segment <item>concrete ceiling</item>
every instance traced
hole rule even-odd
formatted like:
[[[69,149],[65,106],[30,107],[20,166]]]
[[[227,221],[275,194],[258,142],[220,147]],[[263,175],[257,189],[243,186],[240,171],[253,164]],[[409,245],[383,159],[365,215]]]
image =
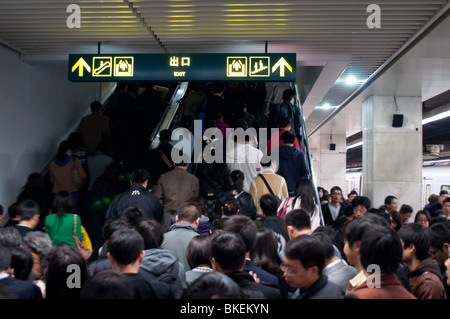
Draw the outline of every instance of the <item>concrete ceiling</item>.
[[[380,0],[376,2],[380,9],[380,28],[369,28],[368,21],[372,21],[371,0],[287,0],[276,2],[267,0],[253,1],[222,0],[218,1],[192,0],[138,0],[84,1],[62,0],[0,0],[0,43],[22,54],[21,59],[28,63],[67,63],[69,53],[97,53],[99,43],[102,53],[151,53],[264,52],[267,43],[268,52],[296,52],[298,67],[319,66],[323,69],[314,79],[307,95],[302,97],[308,133],[326,130],[332,117],[346,119],[337,121],[347,136],[360,132],[361,101],[369,94],[407,96],[420,95],[424,101],[450,89],[449,19],[440,20],[449,13],[449,0]],[[81,28],[70,28],[67,23],[73,21],[72,3],[80,7]],[[377,78],[367,89],[362,82]],[[391,61],[408,51],[393,67]],[[346,83],[350,75],[356,82],[352,84]],[[364,94],[359,94],[359,89],[365,87]]]

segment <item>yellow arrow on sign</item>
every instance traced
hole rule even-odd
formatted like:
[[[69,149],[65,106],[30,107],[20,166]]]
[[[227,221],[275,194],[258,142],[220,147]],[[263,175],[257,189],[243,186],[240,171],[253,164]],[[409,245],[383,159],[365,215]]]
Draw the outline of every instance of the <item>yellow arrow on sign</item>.
[[[78,68],[79,68],[78,73],[79,77],[83,77],[83,68],[87,68],[86,69],[90,74],[91,70],[91,69],[88,63],[81,57],[73,66],[72,68],[72,72],[73,72]]]
[[[287,62],[282,56],[272,68],[272,73],[274,73],[277,68],[280,68],[280,77],[284,77],[285,75],[285,66],[291,72],[293,71],[292,68],[288,62]]]

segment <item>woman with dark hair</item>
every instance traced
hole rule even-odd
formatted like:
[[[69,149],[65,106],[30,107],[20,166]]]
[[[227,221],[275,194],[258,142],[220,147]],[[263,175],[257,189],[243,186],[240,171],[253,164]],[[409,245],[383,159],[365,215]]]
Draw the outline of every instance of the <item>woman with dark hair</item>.
[[[73,209],[72,198],[69,193],[65,191],[58,192],[54,198],[53,209],[53,213],[47,216],[45,220],[45,232],[49,235],[54,246],[60,243],[67,243],[76,246],[74,238],[74,231],[75,217],[76,219],[76,233],[81,243],[83,236],[81,226],[82,224],[79,216],[73,213]]]
[[[424,228],[428,228],[430,225],[431,221],[431,217],[430,213],[426,210],[419,210],[416,214],[415,216],[414,223],[416,223],[420,225]]]
[[[40,210],[39,223],[36,228],[36,230],[43,230],[44,223],[45,219],[49,212],[49,203],[51,202],[49,196],[50,195],[46,188],[45,182],[43,176],[39,173],[32,173],[28,175],[27,181],[23,188],[22,192],[18,195],[17,200],[18,203],[29,199],[35,201],[39,206]]]
[[[297,209],[301,209],[305,210],[309,214],[311,221],[311,231],[314,231],[320,224],[319,206],[316,202],[314,186],[310,180],[306,178],[301,178],[296,184],[294,195],[295,196],[287,198],[283,201],[282,201],[278,209],[278,215],[283,218],[287,214],[292,210]]]
[[[254,220],[256,219],[256,207],[253,199],[251,195],[247,192],[243,190],[244,184],[244,173],[239,170],[235,170],[230,173],[231,187],[220,196],[220,201],[223,205],[227,199],[232,198],[236,199],[239,204],[239,214],[247,216]]]
[[[202,275],[205,273],[212,272],[210,246],[211,236],[197,236],[192,238],[186,250],[186,256],[191,270],[186,271],[186,282],[188,286],[198,279]]]
[[[79,299],[80,293],[88,277],[88,270],[86,262],[80,253],[76,248],[68,244],[62,243],[55,246],[50,253],[47,268],[45,274],[46,299]],[[74,271],[77,271],[78,276],[74,279]]]
[[[53,186],[51,191],[54,195],[61,191],[69,192],[72,197],[73,203],[73,208],[75,212],[79,212],[79,194],[80,188],[74,182],[73,177],[74,171],[77,171],[79,176],[82,180],[86,179],[87,175],[81,164],[80,160],[72,157],[73,153],[73,145],[68,141],[62,141],[60,144],[54,159],[50,164],[50,181]]]
[[[264,270],[274,275],[280,280],[282,281],[284,277],[281,268],[282,261],[278,252],[278,241],[277,237],[275,233],[271,228],[258,228],[256,240],[254,245],[250,252],[250,258],[254,263],[256,265],[260,267]]]

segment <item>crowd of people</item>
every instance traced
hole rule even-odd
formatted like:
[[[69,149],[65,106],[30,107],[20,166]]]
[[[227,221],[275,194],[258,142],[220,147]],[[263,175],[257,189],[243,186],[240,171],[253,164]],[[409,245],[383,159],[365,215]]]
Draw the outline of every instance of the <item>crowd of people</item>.
[[[126,86],[121,84],[105,106],[95,101],[91,106],[92,114],[82,119],[77,131],[60,143],[47,176],[32,172],[15,203],[8,206],[0,229],[0,298],[41,299],[293,299],[347,298],[376,299],[445,299],[449,297],[450,199],[445,191],[430,199],[429,205],[416,212],[406,203],[400,207],[396,196],[387,196],[383,207],[373,208],[370,199],[353,191],[345,197],[340,186],[315,189],[301,147],[302,141],[295,102],[295,92],[281,85],[275,85],[269,93],[254,83],[247,83],[237,87],[214,83],[205,87],[194,85],[183,100],[178,126],[191,134],[182,138],[193,140],[195,118],[202,120],[202,129],[216,128],[222,132],[223,142],[229,137],[227,128],[247,128],[275,127],[280,130],[269,136],[266,151],[273,151],[272,145],[279,145],[279,161],[267,160],[260,148],[261,136],[237,138],[233,143],[215,144],[214,140],[203,140],[202,148],[215,145],[211,152],[222,157],[222,161],[194,161],[193,148],[182,161],[175,161],[172,156],[179,151],[172,129],[159,131],[159,146],[143,153],[148,144],[128,143],[137,131],[144,142],[163,113],[164,99],[150,83],[134,93]],[[131,103],[136,114],[124,114]],[[219,150],[216,145],[228,145]]]

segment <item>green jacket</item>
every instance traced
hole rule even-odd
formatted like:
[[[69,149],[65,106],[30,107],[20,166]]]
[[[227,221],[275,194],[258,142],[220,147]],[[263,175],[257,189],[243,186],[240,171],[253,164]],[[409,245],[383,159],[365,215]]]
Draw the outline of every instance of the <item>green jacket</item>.
[[[64,214],[61,219],[57,214],[51,214],[46,217],[45,222],[45,231],[50,237],[54,245],[61,243],[66,243],[71,244],[75,246],[74,233],[74,214]],[[82,225],[80,217],[76,214],[77,222],[76,233],[81,242],[83,239],[83,235],[81,229],[81,225]]]

